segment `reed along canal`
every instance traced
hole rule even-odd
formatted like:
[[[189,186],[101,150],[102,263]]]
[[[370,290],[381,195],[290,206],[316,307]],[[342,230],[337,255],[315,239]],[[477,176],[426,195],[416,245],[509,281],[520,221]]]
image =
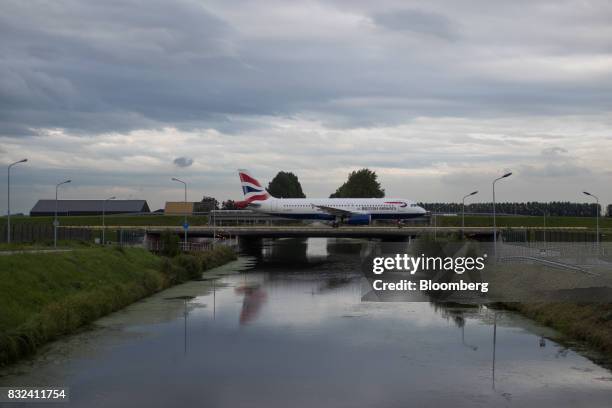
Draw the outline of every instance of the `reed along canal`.
[[[589,350],[552,341],[558,334],[514,313],[483,307],[451,306],[430,302],[362,302],[359,254],[367,242],[355,240],[311,239],[282,239],[246,246],[239,260],[204,275],[204,279],[173,287],[97,321],[93,327],[45,346],[37,356],[0,372],[0,386],[61,386],[70,387],[70,407],[157,407],[180,406],[221,407],[390,407],[423,406],[612,407],[612,375],[606,363]]]

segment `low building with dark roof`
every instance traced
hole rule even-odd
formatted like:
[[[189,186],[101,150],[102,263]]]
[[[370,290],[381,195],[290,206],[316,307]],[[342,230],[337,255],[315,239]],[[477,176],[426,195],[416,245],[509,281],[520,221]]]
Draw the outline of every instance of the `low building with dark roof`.
[[[101,215],[104,209],[105,214],[125,214],[150,213],[150,208],[145,200],[57,200],[57,214],[61,216],[75,215]],[[30,212],[30,216],[54,216],[56,209],[56,200],[52,199],[42,199],[37,202]]]

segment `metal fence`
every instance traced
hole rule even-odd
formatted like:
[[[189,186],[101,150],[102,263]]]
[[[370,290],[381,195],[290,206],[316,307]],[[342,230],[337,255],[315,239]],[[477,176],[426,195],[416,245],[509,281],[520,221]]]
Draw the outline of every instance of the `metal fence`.
[[[219,245],[228,246],[233,248],[237,247],[238,243],[237,239],[225,239],[223,240],[217,240],[213,243],[212,241],[197,241],[193,242],[187,241],[181,241],[179,245],[182,252],[199,252],[203,251],[212,250],[216,246],[221,246]],[[144,245],[147,250],[158,253],[163,251],[164,247],[163,243],[159,240],[147,240]]]
[[[538,259],[570,265],[580,265],[584,266],[593,265],[612,265],[612,242],[597,242],[596,233],[588,231],[551,231],[511,230],[509,231],[502,231],[497,249],[498,256],[509,260],[523,258]]]
[[[25,223],[19,224],[11,225],[11,242],[20,243],[26,243],[50,241],[54,240],[54,226],[49,224]],[[70,240],[89,241],[93,240],[94,236],[91,230],[87,228],[69,228],[71,229],[58,228],[58,240]],[[5,225],[0,228],[0,243],[7,243],[7,226]]]

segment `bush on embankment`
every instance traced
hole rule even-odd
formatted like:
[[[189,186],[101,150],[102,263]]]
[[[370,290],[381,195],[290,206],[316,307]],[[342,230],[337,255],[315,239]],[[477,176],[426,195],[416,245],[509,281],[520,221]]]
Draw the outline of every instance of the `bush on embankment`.
[[[224,246],[217,246],[213,251],[195,252],[188,254],[180,254],[174,257],[163,257],[161,269],[170,282],[170,284],[175,284],[199,278],[202,273],[207,270],[224,264],[232,260],[236,259],[236,254],[232,249]]]
[[[220,265],[235,258],[234,252],[230,248],[221,247],[212,251],[194,255],[180,255],[174,258],[160,258],[143,249],[105,248],[83,249],[59,253],[31,253],[0,256],[0,367],[32,353],[44,343],[73,332],[100,317],[122,308],[142,298],[174,284],[199,277],[204,270]]]

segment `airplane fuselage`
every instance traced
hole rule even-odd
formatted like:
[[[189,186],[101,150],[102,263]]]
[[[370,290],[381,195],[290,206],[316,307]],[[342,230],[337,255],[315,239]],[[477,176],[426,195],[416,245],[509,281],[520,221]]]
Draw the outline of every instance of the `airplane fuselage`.
[[[254,201],[247,208],[271,215],[287,218],[297,219],[333,221],[340,220],[350,223],[368,223],[372,220],[386,219],[399,220],[420,217],[426,214],[426,210],[420,207],[414,202],[409,200],[388,198],[381,199],[375,198],[363,198],[295,199],[286,199],[270,198],[264,201]]]

